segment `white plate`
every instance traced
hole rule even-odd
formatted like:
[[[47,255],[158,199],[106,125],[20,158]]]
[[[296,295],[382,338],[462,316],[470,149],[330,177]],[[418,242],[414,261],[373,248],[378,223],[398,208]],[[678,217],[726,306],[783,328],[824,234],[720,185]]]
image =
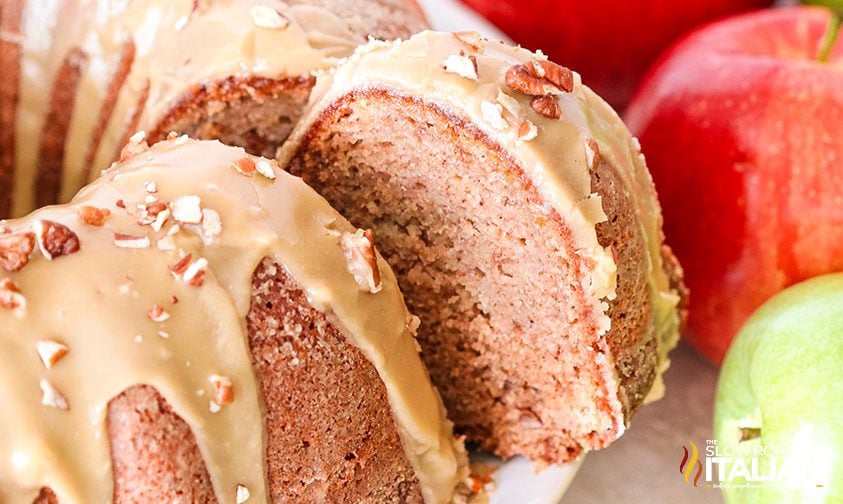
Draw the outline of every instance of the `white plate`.
[[[573,479],[580,465],[581,461],[559,466],[551,466],[538,473],[534,472],[532,464],[524,458],[515,458],[501,465],[493,475],[496,490],[490,497],[490,504],[557,504]],[[477,31],[488,38],[498,40],[509,40],[506,36],[491,24],[468,8],[454,0],[418,0],[434,28],[444,31]],[[472,460],[485,461],[495,460],[487,456],[472,454]]]

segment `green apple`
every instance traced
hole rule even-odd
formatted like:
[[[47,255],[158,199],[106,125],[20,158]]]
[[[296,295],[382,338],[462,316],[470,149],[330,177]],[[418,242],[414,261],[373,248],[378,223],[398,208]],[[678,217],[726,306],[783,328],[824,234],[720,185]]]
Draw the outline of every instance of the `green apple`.
[[[706,470],[720,483],[727,503],[843,503],[843,274],[832,274],[815,278],[796,285],[775,296],[752,315],[731,346],[720,372],[715,401],[714,438],[706,448]]]

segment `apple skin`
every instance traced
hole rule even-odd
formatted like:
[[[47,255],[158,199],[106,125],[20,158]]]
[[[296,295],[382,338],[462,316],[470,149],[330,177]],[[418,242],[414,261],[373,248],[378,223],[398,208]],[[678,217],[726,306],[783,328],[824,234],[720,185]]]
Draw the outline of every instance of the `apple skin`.
[[[581,73],[585,82],[618,110],[623,109],[645,71],[661,52],[684,33],[701,24],[730,14],[771,5],[773,0],[486,0],[462,0],[467,4],[500,28],[515,41],[530,49],[541,49],[554,61],[574,69]]]
[[[625,121],[641,143],[663,207],[665,234],[684,269],[691,298],[688,337],[692,344],[714,362],[720,362],[737,330],[757,307],[783,288],[816,275],[843,270],[843,43],[838,39],[827,65],[814,61],[831,13],[821,8],[795,7],[768,10],[734,17],[697,30],[668,52],[645,80],[626,112]]]
[[[817,277],[789,288],[771,299],[751,317],[731,346],[720,372],[715,401],[714,435],[721,447],[738,445],[738,429],[742,427],[761,427],[761,438],[743,442],[752,445],[762,444],[781,448],[790,455],[779,456],[777,463],[784,465],[788,462],[808,471],[813,481],[800,485],[789,485],[784,482],[771,483],[760,489],[723,489],[727,503],[754,504],[843,502],[843,365],[843,273]],[[809,462],[789,450],[791,446],[814,460]],[[768,467],[765,460],[759,467]]]

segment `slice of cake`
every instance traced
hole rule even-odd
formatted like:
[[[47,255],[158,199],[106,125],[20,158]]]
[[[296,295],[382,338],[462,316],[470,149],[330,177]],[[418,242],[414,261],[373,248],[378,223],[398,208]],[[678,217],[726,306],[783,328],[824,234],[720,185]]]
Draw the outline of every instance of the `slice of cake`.
[[[133,144],[127,161],[113,168],[67,205],[43,208],[20,220],[0,221],[0,381],[6,405],[0,409],[0,499],[4,502],[307,502],[448,502],[465,473],[465,457],[420,359],[413,335],[418,321],[408,313],[391,269],[374,249],[372,233],[353,228],[314,191],[267,160],[221,144],[174,137],[147,150],[145,144]]]
[[[521,453],[537,461],[556,463],[572,460],[584,450],[604,447],[619,437],[645,399],[661,394],[660,376],[668,364],[667,353],[678,339],[681,272],[663,241],[660,210],[652,182],[637,145],[614,111],[583,84],[577,74],[527,50],[481,39],[478,34],[424,32],[404,42],[368,44],[334,71],[319,78],[306,113],[280,154],[289,172],[302,177],[355,225],[374,229],[381,250],[395,271],[410,309],[422,319],[419,334],[424,359],[458,429],[482,447],[506,458]]]

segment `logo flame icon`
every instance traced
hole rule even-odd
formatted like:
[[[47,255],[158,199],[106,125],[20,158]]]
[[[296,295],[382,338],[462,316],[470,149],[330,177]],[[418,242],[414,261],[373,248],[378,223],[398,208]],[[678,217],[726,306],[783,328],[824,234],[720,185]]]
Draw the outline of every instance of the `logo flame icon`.
[[[691,476],[696,468],[696,473],[693,477],[693,483],[694,487],[698,487],[698,482],[702,474],[702,465],[699,460],[699,454],[697,446],[693,442],[689,441],[691,448],[690,454],[688,449],[683,446],[684,456],[679,466],[680,472],[683,476],[686,483],[690,483]]]

